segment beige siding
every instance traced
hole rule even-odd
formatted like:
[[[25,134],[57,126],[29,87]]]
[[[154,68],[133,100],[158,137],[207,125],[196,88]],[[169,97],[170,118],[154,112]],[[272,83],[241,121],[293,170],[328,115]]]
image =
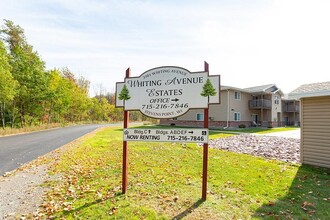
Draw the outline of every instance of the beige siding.
[[[209,105],[209,117],[212,118],[213,121],[226,121],[227,119],[227,110],[228,96],[228,92],[226,91],[221,91],[221,104],[213,104]],[[182,116],[178,117],[178,120],[191,120],[195,121],[196,119],[196,115],[199,114],[203,114],[205,110],[201,109],[192,109]],[[232,93],[232,91],[229,92]]]
[[[178,117],[178,120],[189,120],[187,121],[191,120],[195,121],[197,116],[197,114],[203,114],[204,112],[204,110],[202,109],[192,109],[190,110],[185,114],[182,116]]]
[[[221,91],[221,104],[219,105],[210,105],[210,111],[209,115],[215,120],[213,121],[234,121],[234,113],[238,111],[241,115],[241,121],[250,121],[251,119],[251,113],[248,107],[248,102],[251,98],[251,95],[247,93],[241,92],[241,99],[237,100],[235,98],[235,91],[233,90],[225,90]]]
[[[278,117],[278,113],[282,113],[282,107],[281,94],[278,92],[272,95],[272,114],[270,120],[271,121],[281,121],[282,119],[282,114],[279,119]],[[279,101],[275,102],[276,98],[276,96],[278,100]]]
[[[249,100],[252,99],[251,95],[247,93],[241,92],[241,99],[239,100],[235,100],[235,91],[230,91],[230,101],[231,103],[230,107],[231,115],[230,120],[233,121],[234,119],[234,112],[239,112],[241,115],[241,121],[251,121],[251,112],[249,109]]]
[[[227,116],[228,106],[227,107],[228,101],[228,91],[226,90],[222,90],[221,93],[221,104],[217,104],[211,105],[209,107],[209,116],[215,121],[225,121],[227,120]],[[229,94],[233,92],[231,90]]]
[[[302,122],[301,137],[301,155],[302,163],[320,166],[326,167],[330,168],[330,96],[323,97],[318,97],[302,98],[301,101],[302,108],[301,115]]]

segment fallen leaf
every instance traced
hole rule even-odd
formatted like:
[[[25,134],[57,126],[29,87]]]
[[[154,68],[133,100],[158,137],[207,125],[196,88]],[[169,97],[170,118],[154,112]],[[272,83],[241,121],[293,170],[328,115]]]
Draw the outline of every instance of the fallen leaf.
[[[276,204],[272,201],[269,201],[268,204],[268,206],[274,206]]]
[[[311,215],[315,214],[316,211],[315,210],[311,210],[307,212],[309,213],[307,214]]]
[[[302,203],[302,207],[305,207],[303,208],[308,207],[314,207],[314,204],[310,203],[306,201]]]

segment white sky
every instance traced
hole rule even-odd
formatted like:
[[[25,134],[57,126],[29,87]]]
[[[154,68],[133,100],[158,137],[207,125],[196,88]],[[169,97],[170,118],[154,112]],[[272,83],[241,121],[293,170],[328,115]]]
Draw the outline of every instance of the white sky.
[[[130,67],[133,76],[137,76],[149,69],[160,66],[180,66],[193,72],[203,70],[204,60],[210,64],[210,74],[221,74],[221,84],[242,88],[274,83],[286,94],[303,84],[326,81],[330,81],[330,1],[312,0],[203,0],[199,1],[187,0],[150,1],[146,0],[40,0],[0,0],[0,24],[3,25],[3,19],[11,20],[24,29],[28,41],[41,56],[46,63],[47,69],[67,67],[76,74],[84,76],[91,81],[91,96],[100,85],[108,91],[114,91],[115,82],[123,81],[126,68]]]

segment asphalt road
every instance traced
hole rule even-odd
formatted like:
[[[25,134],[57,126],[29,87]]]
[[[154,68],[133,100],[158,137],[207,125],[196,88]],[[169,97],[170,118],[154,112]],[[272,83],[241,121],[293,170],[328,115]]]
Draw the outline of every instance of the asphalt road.
[[[82,125],[80,126],[76,126],[54,129],[24,134],[4,137],[0,137],[0,176],[7,172],[11,171],[19,167],[23,164],[32,161],[38,157],[54,150],[104,125]]]

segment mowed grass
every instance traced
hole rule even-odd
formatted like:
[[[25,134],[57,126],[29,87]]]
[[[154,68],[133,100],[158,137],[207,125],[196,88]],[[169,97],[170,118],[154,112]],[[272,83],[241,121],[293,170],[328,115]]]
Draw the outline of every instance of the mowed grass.
[[[276,161],[269,161],[256,157],[213,149],[209,149],[208,186],[208,193],[206,202],[201,202],[202,147],[196,144],[165,143],[149,142],[129,142],[128,190],[125,195],[121,194],[122,166],[122,128],[103,128],[96,133],[78,142],[61,155],[52,167],[52,173],[62,175],[60,180],[48,183],[51,187],[39,216],[61,219],[210,219],[329,219],[330,213],[330,182],[329,169],[318,169],[307,166],[299,166]]]
[[[243,133],[251,133],[264,134],[278,132],[294,130],[296,130],[299,128],[297,127],[278,127],[274,128],[256,127],[248,127],[250,128],[245,128],[227,129],[214,129],[214,131],[225,132],[231,132],[238,133],[236,132]]]

